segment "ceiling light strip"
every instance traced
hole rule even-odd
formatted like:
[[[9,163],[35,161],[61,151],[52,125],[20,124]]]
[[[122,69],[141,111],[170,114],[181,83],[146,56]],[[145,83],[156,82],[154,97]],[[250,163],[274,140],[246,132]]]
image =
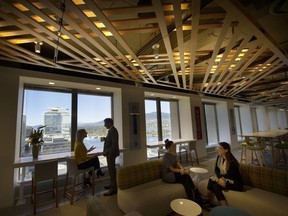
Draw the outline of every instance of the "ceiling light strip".
[[[264,77],[265,77],[281,67],[284,66],[284,63],[279,64],[281,60],[279,59],[273,64],[277,65],[275,67],[270,69],[269,71],[267,68],[267,72],[263,74],[261,75],[263,76],[257,76],[259,77],[255,79],[255,77],[251,77],[250,82],[246,82],[245,85],[241,86],[240,84],[240,88],[237,88],[239,89],[232,94],[233,97],[236,93],[237,94],[247,88],[263,78]]]
[[[249,43],[249,42],[252,37],[252,35],[248,33],[246,37],[242,41],[240,45],[237,49],[233,56],[232,55],[231,61],[228,62],[225,69],[224,68],[223,72],[220,77],[219,82],[221,79],[222,84],[221,86],[218,86],[214,92],[216,94],[220,94],[236,77],[241,75],[241,72],[237,70],[239,69],[239,68],[244,62],[247,57],[251,52],[251,51],[255,49],[256,45],[256,42],[254,41]],[[241,60],[237,62],[234,68],[230,70],[229,70],[231,65],[236,62],[235,61],[235,60],[244,48],[249,48],[247,53],[246,51],[244,55],[245,56],[242,56]],[[225,77],[223,80],[222,79],[224,77]],[[252,46],[253,44],[254,46],[254,47]],[[249,51],[250,49],[250,53]],[[227,76],[226,74],[227,72]],[[223,73],[223,77],[222,75]]]
[[[254,62],[267,48],[267,47],[263,45],[248,61],[241,67],[240,71],[242,72]],[[224,94],[227,96],[228,96],[232,93],[237,90],[237,86],[235,86],[226,93]]]

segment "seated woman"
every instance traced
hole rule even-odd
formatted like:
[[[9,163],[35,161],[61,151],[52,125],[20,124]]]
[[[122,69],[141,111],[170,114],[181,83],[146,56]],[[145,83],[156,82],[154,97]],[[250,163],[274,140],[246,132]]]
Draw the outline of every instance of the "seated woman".
[[[176,154],[176,145],[171,140],[167,139],[165,141],[165,147],[167,150],[163,157],[162,174],[162,178],[164,182],[171,183],[179,183],[183,185],[185,189],[188,199],[192,200],[199,203],[201,200],[200,194],[198,190],[195,186],[189,174],[190,170],[186,169],[185,170],[177,159]]]
[[[87,137],[87,133],[85,129],[79,129],[76,134],[75,151],[75,157],[78,165],[78,169],[81,170],[86,169],[90,167],[94,167],[94,170],[97,170],[97,177],[102,176],[106,174],[101,171],[99,159],[97,156],[93,155],[88,155],[87,153],[95,149],[97,147],[92,146],[88,151],[87,149],[83,142],[84,138]],[[89,176],[90,177],[86,178],[84,185],[85,187],[90,186],[92,185],[90,179],[93,173],[91,172],[93,171],[89,171]]]
[[[215,176],[210,177],[208,183],[207,187],[208,191],[207,196],[210,200],[213,193],[214,193],[220,205],[224,206],[228,206],[227,200],[223,194],[222,190],[228,190],[243,191],[243,184],[242,177],[239,170],[239,164],[237,160],[231,152],[229,143],[224,142],[220,142],[218,148],[218,155],[216,160],[215,169]]]

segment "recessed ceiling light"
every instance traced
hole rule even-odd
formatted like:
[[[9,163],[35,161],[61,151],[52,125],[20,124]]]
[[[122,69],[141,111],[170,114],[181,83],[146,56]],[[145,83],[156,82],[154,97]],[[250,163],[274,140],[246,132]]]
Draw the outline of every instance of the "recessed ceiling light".
[[[97,86],[96,90],[100,90],[102,88],[98,87]]]
[[[53,82],[49,82],[49,85],[55,85],[55,83]]]

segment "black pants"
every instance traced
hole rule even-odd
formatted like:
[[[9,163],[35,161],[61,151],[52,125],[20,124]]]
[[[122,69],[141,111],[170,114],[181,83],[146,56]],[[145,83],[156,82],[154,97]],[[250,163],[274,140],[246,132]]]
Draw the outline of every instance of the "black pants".
[[[174,173],[176,179],[176,183],[179,183],[183,185],[185,189],[185,191],[187,195],[188,199],[195,201],[195,200],[199,199],[200,194],[199,194],[198,190],[195,186],[190,176],[191,175],[185,174],[181,175],[180,173]]]
[[[118,156],[110,155],[109,156],[109,152],[106,156],[107,163],[109,175],[110,177],[110,188],[111,192],[117,192],[117,188],[116,173],[116,157]]]
[[[234,184],[226,183],[226,188],[224,188],[216,182],[210,179],[209,179],[208,183],[207,188],[208,189],[214,193],[218,201],[222,201],[226,200],[226,199],[222,191],[223,190],[228,190],[243,191],[243,186],[242,184],[238,184],[235,182]]]
[[[86,169],[92,167],[94,167],[94,171],[99,169],[100,167],[100,165],[99,158],[96,156],[83,162],[79,164],[78,165],[78,169],[81,170]],[[91,177],[92,175],[92,171],[90,171],[88,172]]]

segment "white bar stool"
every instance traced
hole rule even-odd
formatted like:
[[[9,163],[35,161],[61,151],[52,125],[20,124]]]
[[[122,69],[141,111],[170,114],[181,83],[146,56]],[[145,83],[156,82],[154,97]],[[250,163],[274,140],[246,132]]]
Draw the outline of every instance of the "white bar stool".
[[[69,198],[71,206],[74,202],[74,196],[80,193],[85,192],[90,189],[92,193],[93,196],[94,194],[94,189],[95,185],[94,176],[94,167],[86,168],[88,169],[80,170],[78,169],[78,165],[75,158],[67,158],[67,170],[63,198]],[[87,188],[84,186],[85,178],[85,173],[89,173],[87,172],[92,171],[93,175],[91,180],[92,186]],[[71,174],[72,178],[72,185],[68,187],[68,178]],[[81,186],[79,190],[77,186]],[[81,179],[82,176],[82,181]]]

